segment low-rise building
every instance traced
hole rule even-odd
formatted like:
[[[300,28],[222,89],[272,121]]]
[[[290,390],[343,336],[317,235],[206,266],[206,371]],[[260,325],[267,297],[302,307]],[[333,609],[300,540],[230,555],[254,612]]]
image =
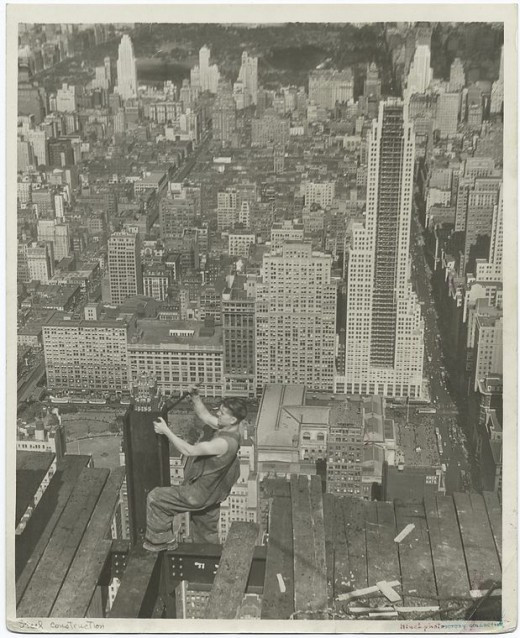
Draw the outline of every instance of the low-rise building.
[[[91,390],[103,392],[126,391],[129,387],[129,377],[127,347],[128,334],[133,328],[134,318],[120,317],[113,319],[103,318],[96,320],[75,320],[63,313],[55,312],[42,328],[47,384],[53,390]]]
[[[223,393],[223,361],[222,328],[197,321],[164,321],[148,319],[138,321],[135,333],[130,337],[128,345],[128,359],[131,378],[136,380],[144,371],[154,376],[161,391],[166,395],[179,394],[187,390],[190,385],[198,383],[202,396],[220,397]]]

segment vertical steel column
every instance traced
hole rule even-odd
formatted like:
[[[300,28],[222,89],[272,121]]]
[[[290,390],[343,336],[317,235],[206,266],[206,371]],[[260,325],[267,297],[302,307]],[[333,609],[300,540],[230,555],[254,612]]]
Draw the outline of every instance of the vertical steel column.
[[[128,409],[124,419],[124,444],[130,536],[131,545],[134,546],[142,540],[146,529],[146,501],[148,493],[156,487],[170,486],[169,449],[168,439],[154,432],[153,421],[162,416],[168,418],[164,411],[165,405],[163,399],[157,392],[155,381],[144,374],[133,387],[133,403]]]

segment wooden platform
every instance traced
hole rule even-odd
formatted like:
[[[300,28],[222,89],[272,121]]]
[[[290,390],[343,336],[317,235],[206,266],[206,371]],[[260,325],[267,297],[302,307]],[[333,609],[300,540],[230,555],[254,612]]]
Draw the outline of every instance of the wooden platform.
[[[268,505],[267,547],[257,547],[259,528],[255,523],[233,522],[224,547],[184,543],[175,551],[156,555],[110,538],[110,531],[124,476],[124,467],[110,471],[88,467],[89,456],[65,456],[23,531],[16,539],[16,597],[18,617],[104,617],[108,583],[115,574],[121,582],[109,617],[173,618],[175,614],[175,590],[182,580],[212,586],[205,618],[236,618],[244,593],[254,588],[261,596],[261,619],[464,619],[481,615],[488,594],[495,593],[485,619],[499,621],[502,553],[501,508],[495,495],[458,493],[454,497],[432,496],[420,502],[371,502],[323,494],[320,477],[292,476],[290,480],[277,479],[263,482]],[[30,500],[30,489],[37,489],[37,478],[16,492],[20,499]],[[399,543],[394,540],[403,529],[411,530]]]
[[[57,470],[23,532],[16,538],[16,597],[18,617],[85,617],[94,598],[97,586],[111,550],[110,529],[124,476],[124,467],[112,471],[88,467],[90,457],[68,455],[57,465]],[[18,492],[25,497],[27,484]]]
[[[262,618],[321,617],[352,618],[384,618],[391,613],[397,618],[430,619],[466,617],[491,590],[499,591],[501,586],[501,509],[495,494],[455,494],[453,498],[439,495],[430,497],[423,502],[369,502],[350,497],[339,497],[320,493],[321,483],[319,477],[292,477],[290,484],[279,480],[270,481],[267,488],[270,499],[270,523]],[[394,603],[375,586],[383,581],[397,583],[393,588],[400,600]],[[408,525],[413,525],[409,534],[399,543],[393,540]],[[281,574],[287,590],[280,591],[277,579]],[[373,594],[357,595],[367,588],[377,589]],[[500,617],[500,600],[494,607]]]

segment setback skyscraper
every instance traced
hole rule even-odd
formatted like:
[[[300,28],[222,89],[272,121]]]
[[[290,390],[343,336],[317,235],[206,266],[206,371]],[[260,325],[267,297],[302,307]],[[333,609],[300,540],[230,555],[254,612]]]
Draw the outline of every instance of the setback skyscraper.
[[[379,120],[373,124],[369,140],[369,159],[367,185],[367,208],[365,222],[354,224],[348,267],[346,340],[346,393],[376,394],[417,397],[422,396],[423,338],[424,327],[419,305],[410,283],[410,256],[409,251],[414,169],[415,138],[412,125],[408,121],[406,109],[401,101],[389,100],[380,104]]]
[[[124,35],[121,40],[118,51],[117,70],[117,91],[121,98],[125,100],[135,98],[137,94],[137,83],[136,64],[132,41],[128,35]]]

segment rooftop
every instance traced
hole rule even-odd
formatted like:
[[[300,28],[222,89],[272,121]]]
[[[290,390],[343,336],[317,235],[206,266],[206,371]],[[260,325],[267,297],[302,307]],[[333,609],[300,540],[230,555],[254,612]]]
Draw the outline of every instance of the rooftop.
[[[220,347],[222,343],[222,329],[219,325],[208,329],[204,322],[196,321],[163,321],[151,319],[145,319],[137,321],[137,333],[131,340],[130,345],[134,344],[163,345],[172,345],[179,344],[186,345]],[[186,331],[186,335],[181,334]]]
[[[441,463],[437,443],[437,439],[434,426],[425,419],[421,419],[420,423],[407,422],[403,419],[395,420],[396,448],[396,464],[403,463],[408,467],[414,466],[425,467],[440,467]]]
[[[304,404],[305,390],[305,385],[297,385],[267,384],[264,389],[257,417],[257,443],[259,447],[293,447],[293,439],[299,435],[300,422],[297,417],[285,408],[299,408]]]

